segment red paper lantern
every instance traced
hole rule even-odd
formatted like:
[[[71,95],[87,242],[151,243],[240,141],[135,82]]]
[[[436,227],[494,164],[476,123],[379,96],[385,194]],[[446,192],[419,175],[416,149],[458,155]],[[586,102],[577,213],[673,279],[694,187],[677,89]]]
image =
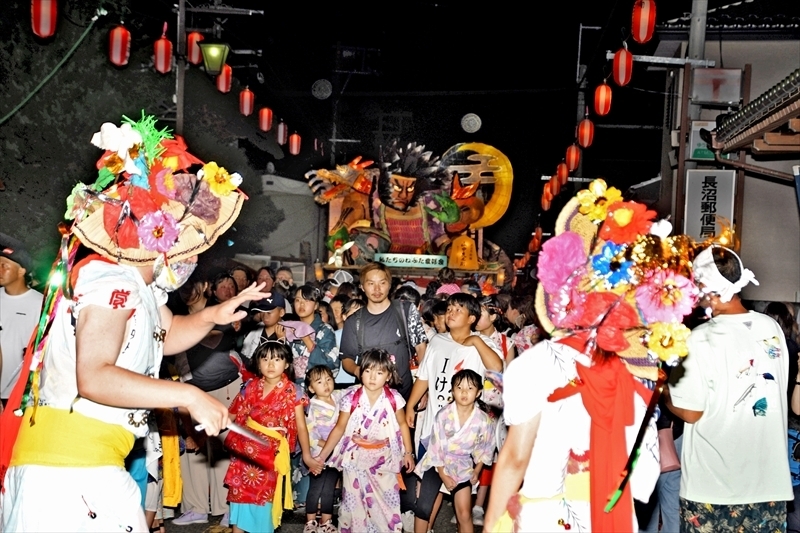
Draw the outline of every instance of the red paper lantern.
[[[219,91],[223,93],[227,93],[231,90],[232,74],[232,69],[229,65],[225,64],[216,79],[216,86]]]
[[[623,86],[629,83],[632,74],[633,60],[633,55],[627,50],[627,46],[625,45],[615,53],[613,61],[613,77],[616,84],[620,86]]]
[[[272,127],[273,113],[271,109],[265,107],[260,109],[259,114],[259,128],[263,131],[268,132]]]
[[[55,34],[57,19],[57,0],[32,0],[31,5],[31,12],[32,30],[35,35],[41,38],[48,38]]]
[[[554,195],[557,195],[561,185],[563,185],[567,183],[569,175],[569,171],[568,167],[566,163],[562,162],[557,165],[556,173],[554,177],[556,178],[555,181],[558,185],[558,189],[554,190],[553,189]]]
[[[115,66],[122,67],[129,63],[131,34],[121,23],[109,32],[109,59]]]
[[[547,211],[549,210],[551,206],[552,199],[547,199],[544,195],[541,200],[541,206],[543,211]]]
[[[187,59],[191,64],[198,65],[203,62],[202,52],[199,46],[200,41],[204,40],[204,36],[198,32],[190,32],[187,37]]]
[[[253,113],[255,94],[247,87],[240,92],[239,99],[239,105],[240,113],[247,117]]]
[[[560,191],[561,186],[560,181],[560,177],[557,175],[553,175],[550,179],[549,183],[550,187],[549,187],[554,197],[558,195]],[[563,164],[558,164],[560,168]],[[565,165],[564,166],[566,169]]]
[[[553,201],[551,200],[555,197],[552,187],[553,176],[551,176],[550,180],[545,183],[542,196],[549,201]]]
[[[289,150],[290,154],[294,155],[298,155],[300,153],[301,143],[301,137],[298,133],[293,133],[289,138]]]
[[[610,86],[604,81],[602,84],[597,87],[595,94],[594,105],[595,113],[600,116],[604,116],[609,113],[611,106],[612,94]]]
[[[277,141],[279,145],[286,145],[288,138],[288,128],[285,123],[281,120],[277,127]]]
[[[656,15],[656,6],[654,0],[636,0],[634,4],[632,19],[632,36],[635,41],[642,44],[647,42],[651,39],[654,30]]]
[[[590,119],[586,118],[579,123],[578,130],[577,140],[579,145],[584,148],[588,148],[592,144],[594,133],[594,127],[593,123]]]
[[[171,42],[166,38],[167,25],[165,22],[161,38],[160,37],[154,44],[154,57],[155,69],[160,73],[164,74],[170,72],[172,67],[172,51],[173,47]]]
[[[581,150],[575,143],[567,148],[565,161],[568,171],[571,172],[577,169],[580,162]],[[567,182],[562,182],[562,186]]]

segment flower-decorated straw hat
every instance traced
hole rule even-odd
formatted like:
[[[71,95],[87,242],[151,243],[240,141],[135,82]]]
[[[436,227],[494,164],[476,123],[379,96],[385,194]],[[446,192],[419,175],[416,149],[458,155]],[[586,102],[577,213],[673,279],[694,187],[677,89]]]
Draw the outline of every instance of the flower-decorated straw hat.
[[[183,139],[155,127],[156,118],[142,114],[141,120],[135,121],[124,117],[121,127],[106,122],[90,141],[97,147],[106,150],[97,163],[98,175],[93,185],[77,184],[67,201],[66,219],[74,219],[73,231],[82,243],[107,258],[119,263],[137,266],[152,265],[160,255],[166,262],[179,261],[206,250],[234,223],[246,197],[238,188],[242,180],[239,174],[231,174],[213,162],[205,163],[189,153]],[[191,167],[203,165],[194,175],[188,171]]]
[[[539,255],[538,270],[539,283],[536,296],[536,311],[543,326],[554,338],[589,354],[598,348],[619,355],[630,372],[637,377],[657,380],[659,360],[671,365],[687,354],[686,341],[689,331],[682,323],[683,317],[691,312],[698,294],[691,272],[694,242],[684,235],[670,236],[671,224],[665,220],[653,223],[656,213],[640,203],[622,200],[620,191],[597,179],[568,202],[557,218],[554,238],[545,242]]]

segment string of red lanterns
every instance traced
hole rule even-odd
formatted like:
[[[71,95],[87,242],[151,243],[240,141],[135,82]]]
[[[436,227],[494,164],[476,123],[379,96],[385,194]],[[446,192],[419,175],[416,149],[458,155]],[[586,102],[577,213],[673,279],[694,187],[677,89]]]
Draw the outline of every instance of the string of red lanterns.
[[[541,205],[543,211],[549,210],[553,199],[569,180],[569,173],[577,169],[580,164],[581,152],[581,147],[585,149],[591,146],[594,136],[594,124],[589,118],[588,107],[586,113],[576,128],[575,142],[567,148],[565,160],[557,166],[556,174],[546,182],[542,192]],[[642,44],[648,42],[652,37],[654,31],[656,16],[656,7],[655,0],[635,0],[633,6],[631,36],[638,43]],[[633,66],[633,55],[628,49],[627,43],[623,42],[623,46],[614,55],[612,67],[612,73],[614,81],[618,86],[625,86],[631,81]],[[594,102],[594,113],[600,116],[605,116],[611,111],[612,91],[606,80],[595,89]]]
[[[58,14],[58,0],[31,0],[31,25],[33,33],[40,38],[48,38],[55,34]],[[121,22],[109,32],[108,51],[109,61],[117,67],[123,67],[128,64],[130,57],[131,33]],[[168,28],[166,21],[163,26],[162,35],[153,44],[155,70],[163,75],[172,71],[173,43],[165,36]],[[296,155],[300,154],[302,137],[296,132],[289,136],[286,124],[282,120],[277,129],[277,140],[280,145],[289,144],[289,154]],[[187,34],[187,61],[194,65],[202,64],[203,58],[199,44],[205,37],[199,32],[194,31]],[[255,94],[246,86],[239,94],[239,110],[245,116],[250,116],[254,110]],[[232,78],[232,67],[226,64],[215,80],[215,85],[220,92],[227,93],[231,90]],[[271,131],[273,122],[273,111],[266,107],[259,109],[258,126],[262,131]]]

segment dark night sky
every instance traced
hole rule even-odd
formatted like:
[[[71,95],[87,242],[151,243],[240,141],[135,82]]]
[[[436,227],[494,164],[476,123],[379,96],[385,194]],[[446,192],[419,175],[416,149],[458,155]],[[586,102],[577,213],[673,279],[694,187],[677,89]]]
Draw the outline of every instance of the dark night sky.
[[[330,139],[334,105],[338,94],[337,137],[360,141],[337,146],[336,162],[341,164],[360,154],[376,160],[379,146],[387,140],[376,135],[379,116],[399,112],[408,118],[398,136],[402,142],[418,141],[438,155],[460,142],[483,142],[497,147],[509,157],[516,173],[510,211],[486,233],[510,253],[523,250],[540,213],[541,175],[551,175],[574,137],[578,95],[575,77],[579,23],[603,29],[584,32],[581,61],[588,64],[587,100],[591,102],[595,86],[611,71],[604,51],[618,49],[630,26],[633,0],[587,0],[567,2],[484,2],[477,7],[454,1],[354,2],[265,2],[261,0],[227,0],[227,6],[267,10],[263,16],[223,16],[223,38],[235,49],[262,49],[262,57],[229,55],[236,79],[256,92],[256,107],[268,106],[304,139],[301,155],[278,158],[244,143],[254,167],[263,170],[271,161],[277,174],[300,180],[308,169],[330,167],[330,142],[325,147],[325,156],[313,151],[313,139]],[[585,177],[602,177],[621,189],[656,176],[660,169],[661,131],[652,129],[603,129],[602,125],[615,124],[661,126],[664,109],[664,71],[650,71],[636,64],[629,87],[615,89],[610,116],[592,117],[598,127],[593,146],[583,152]],[[174,0],[116,0],[111,4],[131,6],[125,18],[137,21],[134,46],[151,47],[166,20],[169,24],[169,36],[175,38]],[[373,74],[348,76],[334,73],[336,44],[373,49],[366,64]],[[657,0],[659,23],[691,11],[691,0]],[[797,0],[751,0],[734,9],[773,13],[788,5],[797,12]],[[311,85],[320,78],[332,81],[335,95],[325,101],[312,97]],[[470,135],[461,129],[460,120],[465,113],[477,113],[483,122],[479,132]],[[569,189],[554,200],[552,210],[541,218],[546,230],[563,202],[572,194]],[[188,15],[187,27],[211,27],[212,15]],[[633,54],[653,54],[658,38],[643,46],[627,39]],[[96,29],[106,32],[118,22],[119,15],[111,14]],[[81,4],[95,4],[97,0],[63,0],[64,11]],[[733,2],[709,0],[711,9]],[[238,89],[227,96],[235,101]]]

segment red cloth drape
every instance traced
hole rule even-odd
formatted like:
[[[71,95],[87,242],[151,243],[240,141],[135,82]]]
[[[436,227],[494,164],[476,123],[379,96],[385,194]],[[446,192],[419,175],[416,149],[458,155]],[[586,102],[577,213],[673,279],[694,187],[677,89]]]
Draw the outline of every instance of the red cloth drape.
[[[576,364],[579,382],[568,384],[554,391],[548,398],[551,403],[580,393],[582,401],[591,418],[589,460],[592,531],[599,533],[633,533],[633,503],[628,483],[617,505],[607,514],[604,507],[612,494],[619,486],[628,457],[625,429],[635,423],[634,393],[638,393],[647,402],[652,392],[632,377],[618,357],[612,357],[604,361],[598,361],[590,367]]]

